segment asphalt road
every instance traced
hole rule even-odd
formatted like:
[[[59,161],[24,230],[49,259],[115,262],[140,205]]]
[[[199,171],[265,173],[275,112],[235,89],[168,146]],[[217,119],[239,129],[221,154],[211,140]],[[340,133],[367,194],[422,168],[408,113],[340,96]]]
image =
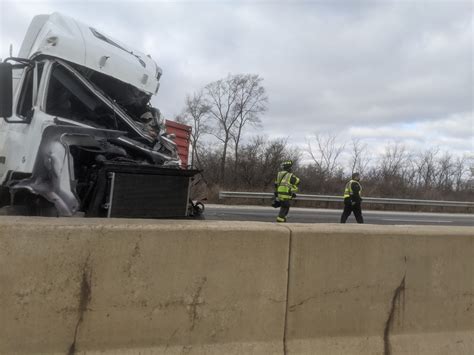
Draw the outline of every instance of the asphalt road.
[[[474,214],[460,214],[408,212],[375,211],[363,210],[364,222],[368,224],[397,225],[431,225],[454,226],[474,226]],[[278,210],[271,207],[257,206],[243,206],[213,205],[206,205],[204,216],[206,220],[250,221],[274,222],[277,214]],[[339,223],[339,221],[342,210],[300,208],[292,207],[289,214],[288,222],[303,223]],[[348,219],[347,223],[356,223],[353,214]]]

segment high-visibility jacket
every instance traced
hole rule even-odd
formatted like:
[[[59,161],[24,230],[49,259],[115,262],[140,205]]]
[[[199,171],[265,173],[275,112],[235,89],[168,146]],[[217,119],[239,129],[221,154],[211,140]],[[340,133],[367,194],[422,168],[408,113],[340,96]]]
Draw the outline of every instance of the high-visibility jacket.
[[[301,180],[292,173],[287,171],[279,171],[275,183],[276,192],[278,197],[281,201],[288,200],[292,200],[292,194],[298,192],[298,185]]]
[[[355,202],[356,202],[360,201],[361,197],[362,188],[360,183],[356,180],[351,180],[346,184],[344,192],[344,199],[349,198],[354,198]],[[355,186],[352,184],[356,184]]]

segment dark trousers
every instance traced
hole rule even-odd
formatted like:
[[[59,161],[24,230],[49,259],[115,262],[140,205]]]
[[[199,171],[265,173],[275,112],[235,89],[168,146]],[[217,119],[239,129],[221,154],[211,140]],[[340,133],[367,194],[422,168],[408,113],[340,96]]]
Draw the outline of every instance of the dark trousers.
[[[346,223],[347,218],[349,217],[352,212],[353,212],[356,219],[357,223],[364,223],[362,214],[361,205],[360,203],[355,203],[357,204],[353,205],[350,203],[345,203],[343,212],[341,216],[340,223]]]
[[[282,218],[286,220],[286,216],[288,215],[290,208],[290,201],[288,200],[284,200],[286,201],[281,201],[280,209],[278,217]]]

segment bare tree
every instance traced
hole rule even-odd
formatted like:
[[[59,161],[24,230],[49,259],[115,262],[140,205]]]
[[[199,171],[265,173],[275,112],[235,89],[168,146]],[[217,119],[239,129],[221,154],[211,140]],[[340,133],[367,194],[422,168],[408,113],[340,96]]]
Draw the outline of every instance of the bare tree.
[[[326,179],[334,176],[337,171],[340,170],[339,163],[340,154],[345,150],[345,144],[337,144],[337,134],[329,134],[325,135],[319,134],[314,135],[314,143],[308,140],[308,151],[320,174]]]
[[[258,75],[246,74],[239,74],[234,76],[236,82],[237,100],[234,106],[236,113],[237,119],[232,131],[232,138],[234,142],[234,151],[235,167],[238,163],[239,146],[243,130],[246,125],[256,125],[260,124],[260,120],[259,116],[266,111],[267,107],[268,98],[266,95],[265,89],[262,85],[263,78],[259,77]]]
[[[438,148],[431,148],[419,154],[415,162],[416,167],[417,179],[415,186],[426,189],[430,188],[436,177],[436,156],[438,153]]]
[[[410,154],[406,147],[399,142],[395,142],[387,145],[384,152],[380,157],[378,167],[378,181],[380,192],[382,196],[396,196],[400,197],[407,196],[409,193],[410,181],[413,181],[414,177],[413,171],[415,171]]]
[[[228,149],[232,136],[232,131],[238,119],[238,112],[235,108],[235,105],[238,101],[238,81],[235,76],[228,75],[227,78],[216,81],[209,84],[205,87],[206,102],[209,107],[209,115],[216,121],[217,125],[216,129],[212,133],[223,145],[220,168],[220,179],[222,184],[225,184],[225,172]]]
[[[265,137],[258,136],[251,139],[249,143],[241,147],[241,159],[240,163],[234,170],[234,175],[237,177],[234,181],[235,184],[244,184],[245,188],[255,189],[256,187],[260,185],[259,182],[262,176],[262,158],[264,155],[265,145],[267,144]]]
[[[408,159],[407,148],[398,142],[397,142],[386,146],[385,151],[380,158],[380,169],[383,177],[387,178],[394,177],[398,177],[402,176],[403,170],[405,166]]]
[[[295,168],[298,164],[300,153],[294,148],[289,147],[286,139],[278,139],[268,140],[268,138],[260,136],[256,136],[250,140],[250,142],[242,145],[240,149],[240,159],[237,168],[234,173],[237,177],[234,182],[234,186],[244,183],[246,188],[257,189],[273,189],[273,183],[281,163],[286,160],[293,160]]]
[[[351,142],[351,148],[352,148],[350,161],[351,167],[351,173],[358,172],[363,175],[367,168],[370,161],[367,150],[367,144],[361,142],[361,140],[357,138],[353,138]]]
[[[470,169],[468,167],[467,160],[466,156],[462,156],[457,158],[454,164],[454,168],[453,172],[454,178],[454,187],[455,191],[461,191],[463,187],[463,184],[469,180],[469,173]]]
[[[201,136],[210,132],[210,127],[208,122],[210,106],[205,101],[203,91],[200,90],[191,96],[187,94],[185,101],[185,107],[182,116],[185,122],[192,126],[191,137],[191,142],[192,156],[191,161],[194,166],[196,160],[200,166],[201,165],[198,150]]]
[[[234,150],[235,166],[237,166],[240,144],[244,127],[249,124],[259,124],[260,120],[258,116],[266,110],[266,104],[268,100],[262,82],[264,80],[257,75],[245,74],[239,74],[237,75],[229,75],[225,78],[208,84],[205,88],[206,103],[209,109],[209,115],[217,122],[216,129],[212,133],[223,145],[220,170],[221,180],[222,184],[225,184],[226,161],[230,144],[234,142]]]
[[[453,177],[454,165],[453,156],[446,151],[437,161],[437,177],[436,186],[438,189],[442,189],[447,190],[453,188]]]

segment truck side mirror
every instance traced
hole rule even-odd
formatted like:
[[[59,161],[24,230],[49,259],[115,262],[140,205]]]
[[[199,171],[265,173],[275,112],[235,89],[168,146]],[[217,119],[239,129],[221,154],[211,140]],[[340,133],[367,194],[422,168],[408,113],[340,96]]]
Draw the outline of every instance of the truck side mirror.
[[[13,98],[12,87],[12,64],[3,62],[0,65],[0,117],[5,118],[12,116],[12,102]]]

